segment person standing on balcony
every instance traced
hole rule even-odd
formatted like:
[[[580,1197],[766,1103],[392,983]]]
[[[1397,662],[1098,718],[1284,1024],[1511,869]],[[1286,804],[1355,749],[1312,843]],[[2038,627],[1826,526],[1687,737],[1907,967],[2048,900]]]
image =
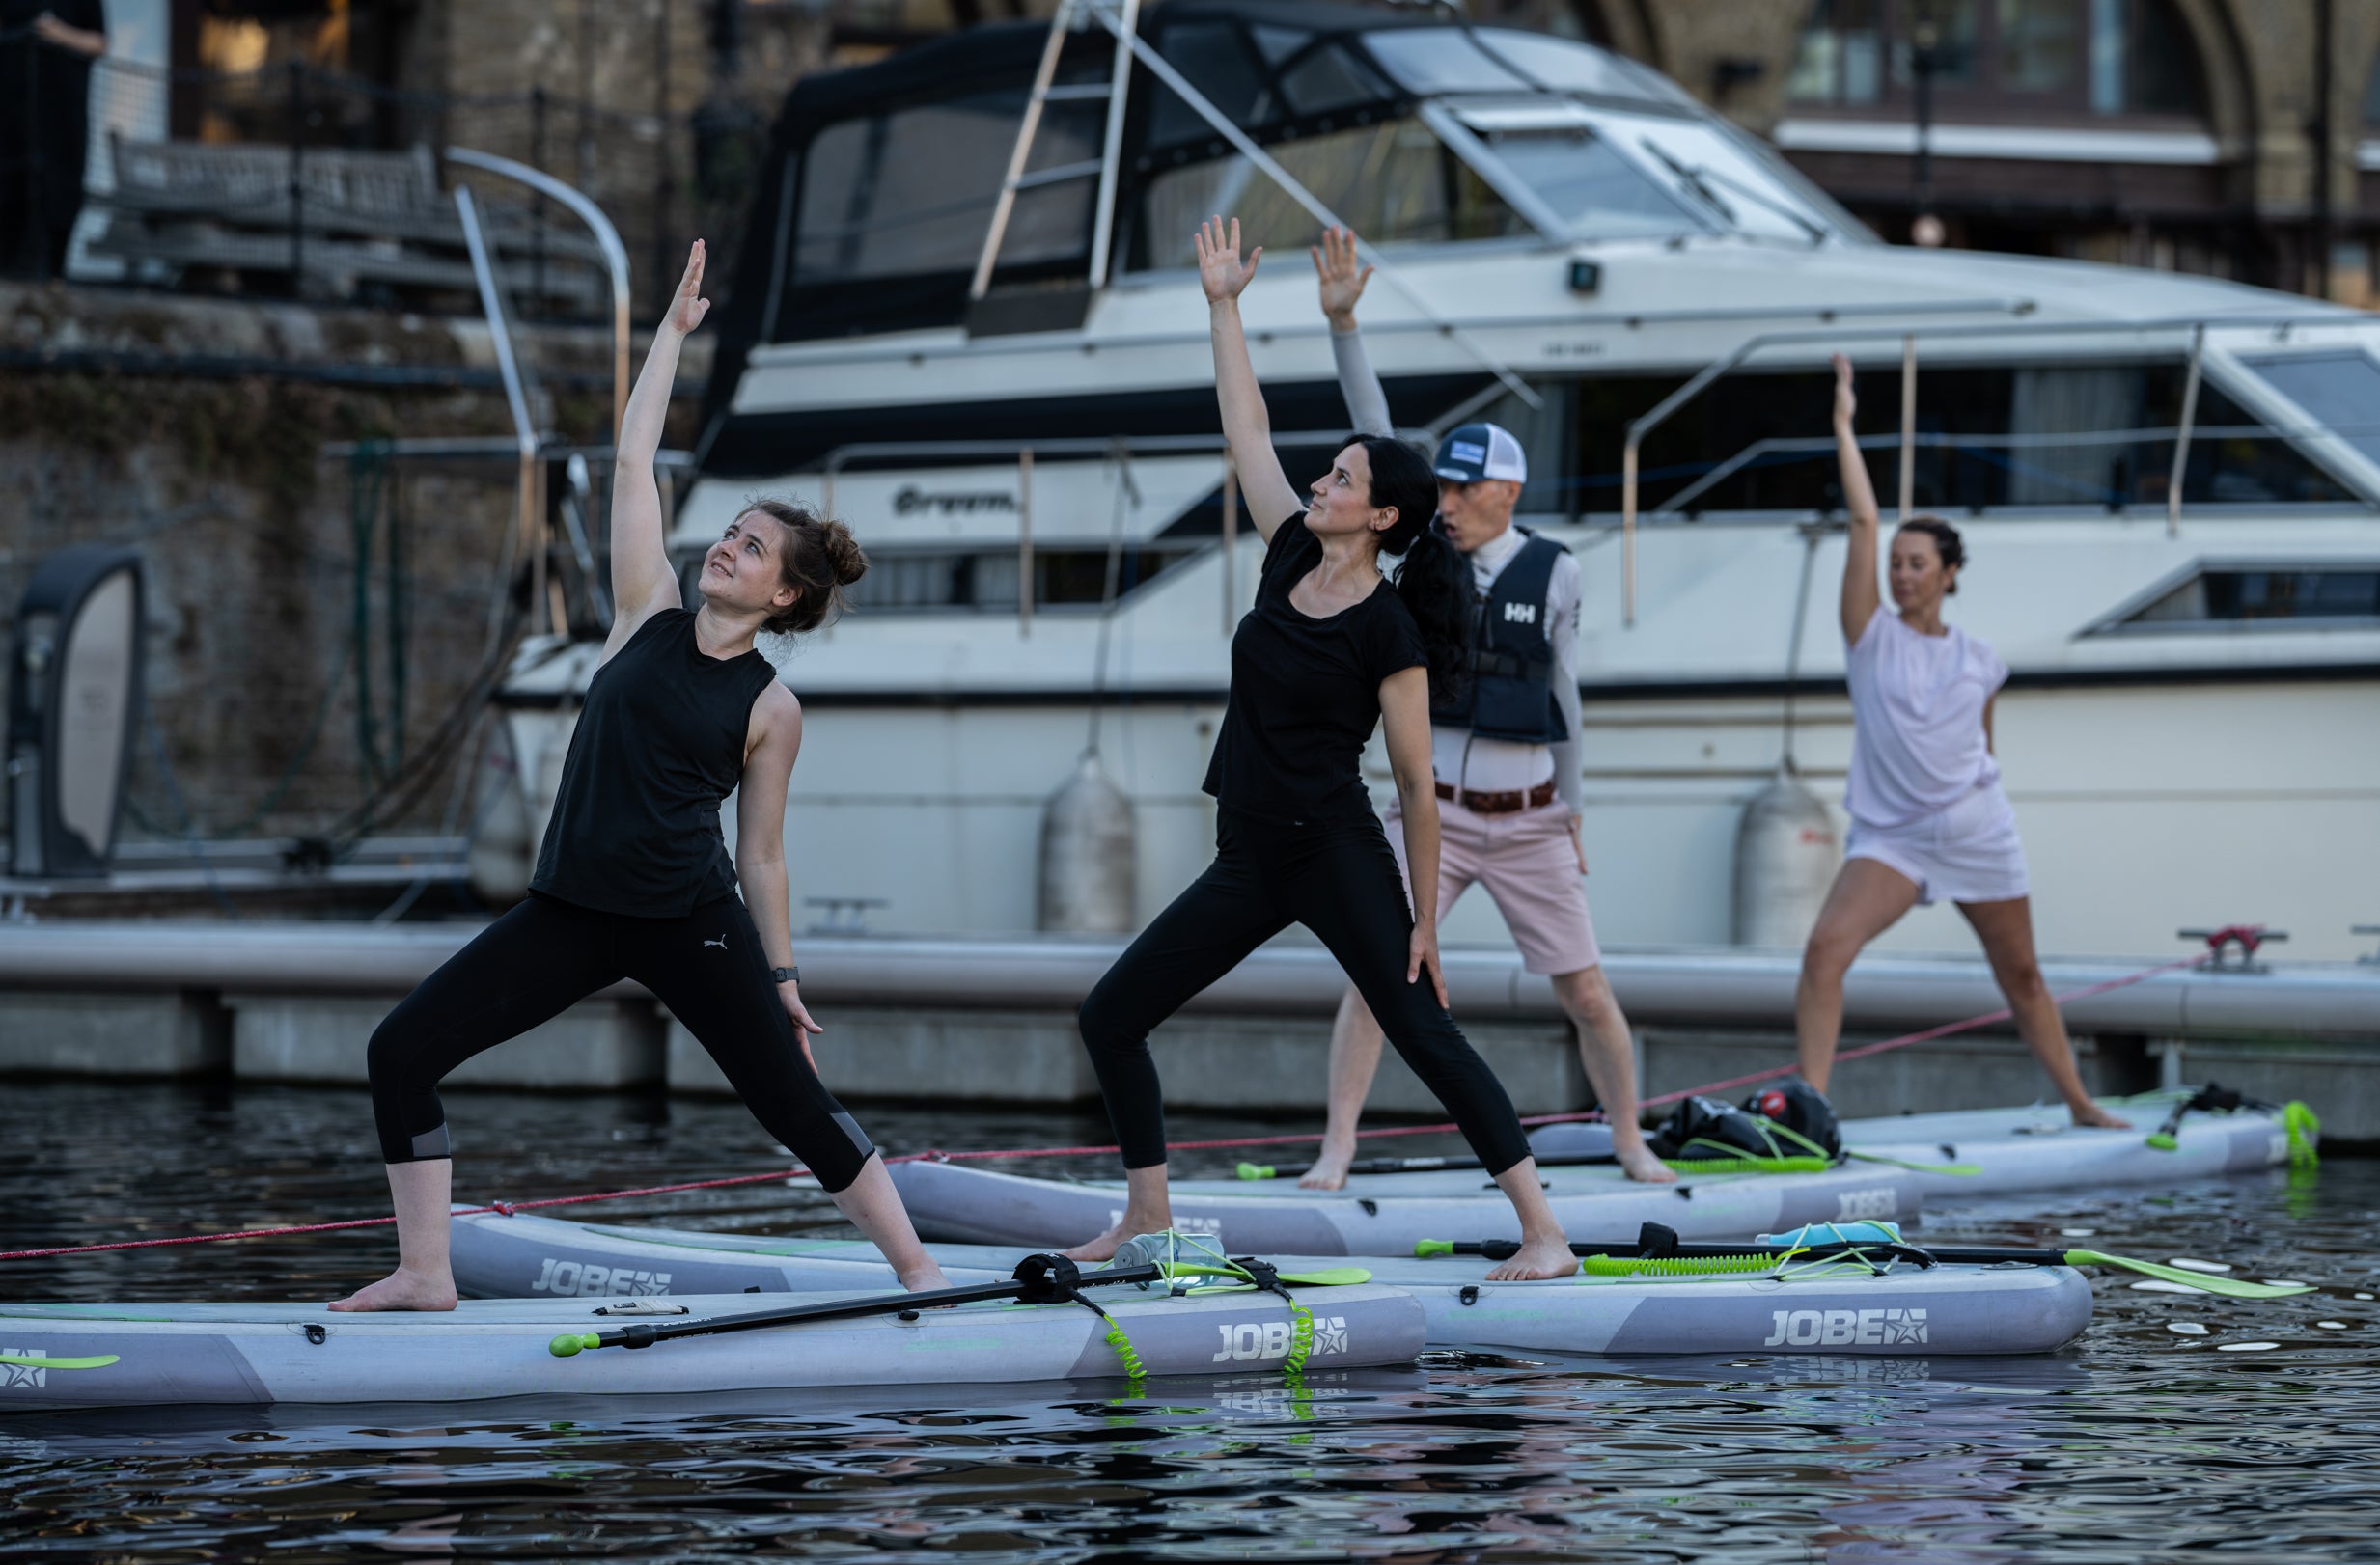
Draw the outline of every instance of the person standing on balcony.
[[[62,276],[72,230],[82,203],[90,119],[89,100],[92,67],[108,46],[102,0],[0,0],[0,272],[47,280]]]
[[[1466,683],[1430,711],[1434,793],[1440,802],[1439,919],[1476,883],[1484,885],[1512,933],[1528,971],[1547,975],[1577,1036],[1582,1066],[1612,1129],[1614,1154],[1631,1179],[1664,1184],[1677,1177],[1647,1148],[1638,1118],[1631,1030],[1604,975],[1585,892],[1580,702],[1575,655],[1581,598],[1580,566],[1568,549],[1512,521],[1527,478],[1525,453],[1509,431],[1484,423],[1458,426],[1440,443],[1435,458],[1440,531],[1467,562],[1474,596],[1474,630]],[[1364,351],[1354,313],[1371,270],[1360,266],[1351,231],[1331,228],[1313,254],[1342,394],[1359,434],[1386,436],[1393,428],[1385,393]],[[1302,1186],[1342,1189],[1355,1151],[1357,1123],[1379,1063],[1382,1034],[1361,994],[1351,985],[1342,997],[1332,1034],[1325,1141]],[[1391,845],[1401,845],[1399,807],[1392,800],[1388,823]]]
[[[1905,519],[1892,540],[1889,564],[1890,610],[1882,603],[1877,575],[1879,511],[1853,424],[1857,403],[1851,364],[1837,354],[1833,422],[1849,532],[1840,607],[1855,728],[1844,806],[1852,818],[1844,859],[1807,944],[1797,992],[1797,1037],[1800,1073],[1820,1093],[1827,1089],[1841,1027],[1844,975],[1859,952],[1914,906],[1951,900],[1977,932],[2024,1040],[2051,1078],[2077,1125],[2129,1128],[2095,1103],[2082,1084],[2062,1018],[2035,958],[2025,857],[1993,750],[1993,708],[2009,671],[1987,644],[1942,619],[1944,600],[1954,593],[1965,555],[1958,532],[1940,518],[1921,515]]]
[[[1126,1238],[1172,1228],[1162,1097],[1148,1033],[1291,922],[1311,929],[1355,980],[1403,1057],[1447,1108],[1486,1170],[1514,1205],[1522,1247],[1491,1278],[1562,1277],[1577,1271],[1509,1098],[1449,1015],[1436,944],[1437,808],[1429,783],[1428,702],[1461,668],[1469,602],[1460,561],[1429,529],[1436,488],[1422,454],[1388,436],[1366,436],[1346,444],[1301,500],[1277,457],[1237,306],[1262,250],[1241,257],[1239,223],[1209,218],[1196,238],[1225,435],[1265,551],[1255,604],[1232,636],[1230,697],[1204,786],[1217,800],[1217,854],[1211,865],[1137,938],[1083,1002],[1078,1019],[1127,1172],[1126,1209],[1108,1230],[1068,1252],[1076,1260],[1107,1260]],[[1399,794],[1412,879],[1411,907],[1359,772],[1362,749],[1382,726]],[[1403,558],[1393,584],[1381,575],[1382,554]]]

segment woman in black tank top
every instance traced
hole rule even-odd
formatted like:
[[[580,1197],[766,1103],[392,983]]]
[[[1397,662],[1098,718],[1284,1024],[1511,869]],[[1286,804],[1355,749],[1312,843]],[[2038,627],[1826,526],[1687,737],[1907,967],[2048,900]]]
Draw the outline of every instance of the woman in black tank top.
[[[757,631],[800,632],[824,621],[867,562],[845,528],[784,502],[759,502],[734,520],[702,564],[699,610],[685,608],[666,553],[653,465],[681,343],[708,310],[700,293],[705,256],[698,240],[669,314],[658,329],[623,420],[614,486],[611,560],[616,620],[585,698],[527,900],[497,920],[417,988],[376,1030],[368,1052],[375,1122],[397,1209],[399,1270],[330,1307],[343,1310],[452,1309],[457,1299],[447,1255],[452,1146],[436,1084],[457,1065],[623,978],[644,983],[706,1047],[763,1126],[809,1167],[911,1289],[942,1286],[871,1142],[817,1079],[806,1034],[822,1030],[805,1011],[792,961],[782,816],[801,733],[801,707],[753,645]],[[731,860],[718,813],[730,792],[738,798],[738,843]]]

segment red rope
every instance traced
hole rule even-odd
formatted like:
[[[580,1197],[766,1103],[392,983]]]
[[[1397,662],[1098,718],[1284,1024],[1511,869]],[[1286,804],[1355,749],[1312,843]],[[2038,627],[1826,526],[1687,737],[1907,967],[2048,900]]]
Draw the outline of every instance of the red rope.
[[[0,1252],[0,1261],[324,1232],[393,1224],[394,1216],[174,1237]],[[517,1211],[789,1180],[809,1173],[805,1167],[789,1170],[512,1202],[499,1201],[459,1211],[457,1216],[492,1212],[510,1216]],[[884,1158],[886,1165],[927,1160],[953,1162],[1101,1155],[1120,1151],[1116,1145],[1074,1146],[946,1152],[931,1150]],[[1980,1028],[2011,1017],[2011,1009],[2004,1008],[1838,1054],[1839,1063]],[[2060,1004],[2127,987],[2165,974],[2200,966],[2214,958],[2211,950],[2052,997]],[[1168,1150],[1209,1150],[1308,1142],[1319,1139],[1313,1132],[1168,1142]],[[1650,1107],[1791,1075],[1797,1066],[1787,1065],[1644,1099],[1641,1107]],[[1388,1138],[1453,1132],[1459,1127],[1449,1122],[1359,1130],[1359,1138]],[[1524,1116],[1524,1126],[1599,1117],[1599,1111]],[[2236,925],[2209,938],[2237,937],[2246,931]]]

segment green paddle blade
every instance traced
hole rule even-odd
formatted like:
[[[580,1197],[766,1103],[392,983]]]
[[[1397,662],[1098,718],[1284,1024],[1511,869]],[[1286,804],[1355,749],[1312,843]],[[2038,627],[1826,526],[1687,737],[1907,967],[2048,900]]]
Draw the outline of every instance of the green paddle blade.
[[[2145,1139],[2145,1144],[2152,1149],[2164,1151],[2176,1151],[2179,1143],[2174,1136],[2159,1130],[2150,1134]]]
[[[1417,1258],[1426,1258],[1438,1256],[1451,1256],[1455,1253],[1454,1243],[1451,1241],[1428,1239],[1422,1239],[1415,1244],[1414,1253]]]
[[[549,1351],[554,1357],[561,1358],[572,1357],[583,1350],[596,1348],[601,1345],[598,1337],[595,1334],[570,1332],[558,1335],[549,1342]]]
[[[1260,1165],[1242,1161],[1236,1167],[1236,1177],[1244,1181],[1256,1181],[1270,1180],[1276,1176],[1276,1168],[1272,1166]]]
[[[107,1367],[121,1361],[118,1355],[51,1358],[16,1353],[0,1355],[0,1364],[37,1369],[63,1370],[88,1370]]]
[[[2263,1283],[2198,1272],[2145,1260],[2118,1256],[2084,1249],[2064,1251],[2065,1263],[2076,1266],[2095,1265],[2128,1270],[2154,1278],[2219,1295],[2249,1300],[2270,1300],[2294,1297],[2314,1291],[2311,1285],[2300,1283]]]

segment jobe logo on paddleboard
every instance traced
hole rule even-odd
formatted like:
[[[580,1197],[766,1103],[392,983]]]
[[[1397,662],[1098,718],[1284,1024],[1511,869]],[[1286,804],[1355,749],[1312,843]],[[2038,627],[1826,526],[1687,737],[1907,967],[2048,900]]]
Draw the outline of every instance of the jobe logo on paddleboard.
[[[1897,1213],[1897,1204],[1894,1187],[1883,1187],[1839,1193],[1836,1221],[1892,1218]]]
[[[37,1348],[0,1347],[0,1389],[28,1388],[43,1388],[46,1385],[47,1368],[39,1361],[48,1358],[46,1350]]]
[[[667,1295],[673,1274],[603,1266],[547,1257],[543,1260],[542,1269],[530,1291],[567,1297]]]
[[[1287,1358],[1293,1340],[1294,1327],[1288,1320],[1259,1323],[1218,1324],[1223,1347],[1210,1360],[1217,1363]],[[1344,1316],[1317,1317],[1314,1318],[1311,1356],[1344,1355],[1348,1348],[1348,1335]]]
[[[1922,1307],[1898,1308],[1772,1310],[1773,1330],[1762,1346],[1831,1347],[1861,1345],[1928,1344],[1927,1309]]]

